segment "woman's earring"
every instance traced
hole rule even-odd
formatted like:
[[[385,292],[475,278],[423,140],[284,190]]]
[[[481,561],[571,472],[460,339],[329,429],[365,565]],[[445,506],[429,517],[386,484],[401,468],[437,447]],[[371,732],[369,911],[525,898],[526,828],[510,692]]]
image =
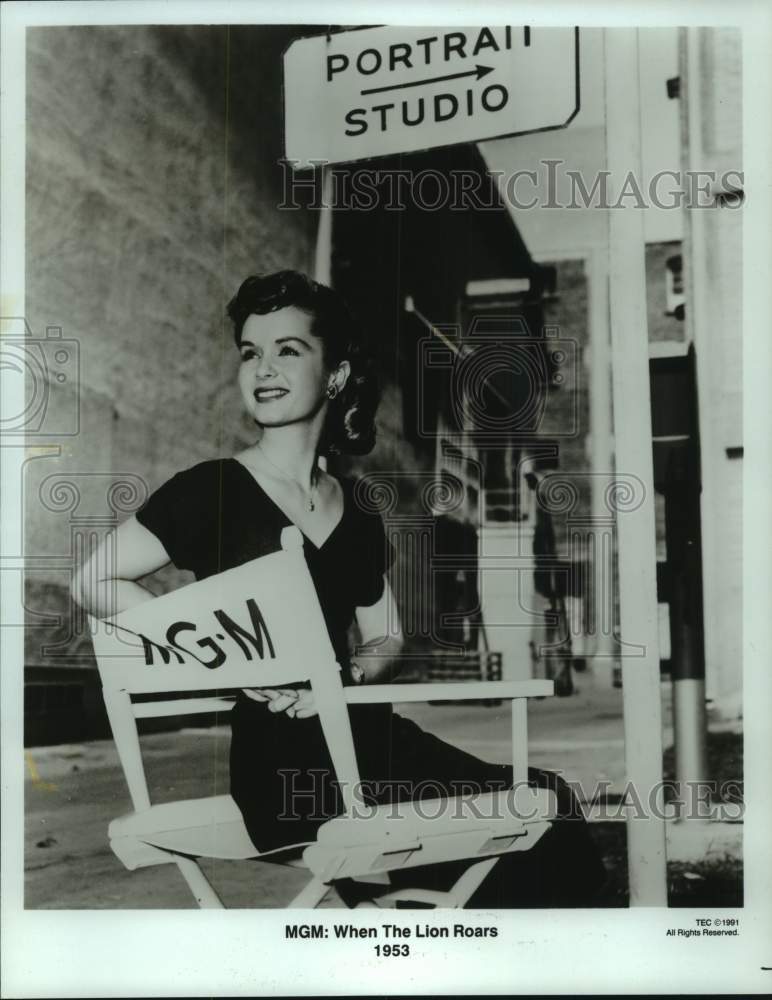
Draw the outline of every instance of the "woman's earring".
[[[326,391],[327,397],[332,400],[336,398],[339,391],[336,385],[333,383],[329,385]]]

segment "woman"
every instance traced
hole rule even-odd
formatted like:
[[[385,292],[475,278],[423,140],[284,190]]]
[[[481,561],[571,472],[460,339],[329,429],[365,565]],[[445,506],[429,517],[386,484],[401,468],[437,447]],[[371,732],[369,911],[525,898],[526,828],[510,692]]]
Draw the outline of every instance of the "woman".
[[[386,575],[392,555],[380,517],[357,506],[352,481],[333,477],[318,460],[330,453],[364,454],[373,448],[377,393],[358,330],[339,295],[293,270],[247,278],[227,307],[241,359],[238,382],[244,406],[262,433],[258,441],[230,458],[202,462],[174,476],[117,530],[117,563],[109,577],[95,578],[99,555],[83,568],[74,585],[75,598],[99,618],[111,615],[154,596],[135,581],[170,562],[202,579],[279,549],[281,529],[293,523],[303,534],[304,552],[345,684],[384,681],[402,640],[393,627],[393,601]],[[241,693],[232,711],[231,790],[254,844],[261,853],[314,840],[320,823],[342,811],[332,765],[307,685]],[[491,791],[511,786],[512,768],[486,764],[427,733],[382,705],[349,708],[361,778],[369,801],[452,795],[461,785]],[[579,818],[557,822],[528,855],[510,855],[501,860],[470,901],[472,906],[586,905],[604,870]],[[392,875],[392,884],[447,888],[467,865],[462,863]],[[578,814],[570,792],[553,774],[531,771],[533,782],[556,789],[561,812]],[[337,884],[346,903],[379,891],[350,881]],[[361,655],[354,662],[348,649],[351,624],[359,630]]]

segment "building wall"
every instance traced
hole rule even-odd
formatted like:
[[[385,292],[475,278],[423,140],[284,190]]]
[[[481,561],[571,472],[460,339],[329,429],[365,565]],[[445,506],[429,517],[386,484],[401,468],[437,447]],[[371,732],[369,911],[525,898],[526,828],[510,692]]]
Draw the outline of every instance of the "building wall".
[[[59,456],[30,458],[26,470],[26,555],[70,556],[57,570],[45,565],[28,576],[26,603],[31,626],[42,612],[62,616],[62,627],[29,628],[26,665],[52,661],[41,654],[41,643],[65,639],[59,653],[89,646],[66,638],[69,609],[68,581],[74,520],[86,518],[101,533],[174,472],[252,440],[234,385],[237,358],[223,310],[246,274],[283,267],[312,268],[315,222],[312,211],[279,211],[283,179],[275,160],[281,155],[280,83],[282,51],[289,38],[288,28],[142,27],[32,28],[27,35],[27,203],[26,318],[33,334],[74,340],[80,356],[80,374],[59,385],[52,381],[46,428],[61,430],[79,416],[79,432],[64,438],[48,432],[35,441],[59,446]],[[109,484],[121,480],[128,484],[122,495],[108,499]],[[180,574],[167,569],[160,580],[165,586],[180,583]]]
[[[542,256],[561,251],[607,246],[608,234],[608,210],[600,207],[597,193],[589,210],[581,206],[581,190],[568,176],[569,170],[579,175],[589,193],[602,172],[607,169],[604,81],[604,32],[612,45],[614,29],[582,28],[580,32],[580,67],[581,87],[579,112],[565,129],[482,142],[480,148],[491,170],[498,172],[499,186],[521,234],[532,254]],[[646,243],[680,239],[682,235],[682,213],[657,206],[649,200],[649,186],[657,172],[679,168],[679,101],[668,99],[666,81],[678,73],[677,30],[670,28],[643,28],[638,30],[641,97],[642,178],[635,178],[649,206],[643,211]],[[521,171],[535,171],[535,183],[524,174],[508,188],[522,207],[535,198],[533,208],[517,207],[507,195],[507,181]],[[664,179],[657,186],[658,197],[666,204],[670,187]],[[573,195],[577,207],[563,208],[571,203]]]
[[[707,692],[720,712],[731,715],[740,711],[742,633],[741,555],[742,337],[742,212],[726,207],[725,190],[714,187],[709,206],[683,211],[645,210],[647,297],[650,342],[694,341],[697,356],[702,475],[703,577]],[[741,49],[739,31],[706,29],[681,32],[644,29],[640,30],[643,182],[663,169],[728,171],[742,169]],[[603,91],[603,32],[590,29],[581,31],[582,109],[566,130],[480,144],[489,167],[507,177],[517,171],[536,170],[537,188],[517,187],[521,198],[534,194],[538,203],[533,209],[511,208],[514,220],[532,254],[543,261],[607,250],[608,213],[600,209],[548,208],[551,169],[557,201],[565,203],[570,193],[565,170],[580,171],[588,190],[607,162]],[[686,323],[664,316],[664,263],[683,238],[686,287]],[[664,531],[661,498],[657,498],[657,553],[662,554]],[[667,99],[666,79],[680,75],[680,100]],[[605,316],[599,315],[596,338],[608,338]],[[597,297],[605,275],[597,275],[589,297]],[[613,424],[602,431],[613,444]],[[547,160],[560,161],[554,168],[544,166]]]

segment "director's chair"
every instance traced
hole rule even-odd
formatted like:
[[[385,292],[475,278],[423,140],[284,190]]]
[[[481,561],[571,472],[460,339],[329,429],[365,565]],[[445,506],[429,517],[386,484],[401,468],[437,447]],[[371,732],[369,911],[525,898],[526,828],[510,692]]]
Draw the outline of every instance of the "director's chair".
[[[146,602],[105,620],[89,619],[107,713],[134,809],[109,823],[111,849],[129,870],[160,864],[176,864],[200,906],[220,908],[224,905],[198,864],[199,858],[264,860],[308,869],[311,878],[289,907],[316,907],[339,878],[383,884],[392,870],[463,860],[472,862],[449,892],[404,889],[378,896],[377,906],[392,906],[405,900],[462,908],[502,854],[530,849],[548,829],[557,809],[553,792],[527,787],[526,698],[553,693],[548,681],[455,683],[441,685],[443,701],[498,698],[511,700],[514,789],[446,800],[444,817],[426,817],[427,800],[368,807],[357,801],[359,777],[348,712],[348,704],[427,701],[438,697],[438,684],[376,685],[344,688],[296,527],[282,532],[282,550]],[[322,824],[315,842],[298,845],[296,851],[258,852],[250,840],[235,802],[228,794],[152,805],[144,769],[136,720],[229,710],[237,689],[278,686],[309,681],[342,795],[345,813]],[[249,629],[237,623],[245,621],[249,609]]]

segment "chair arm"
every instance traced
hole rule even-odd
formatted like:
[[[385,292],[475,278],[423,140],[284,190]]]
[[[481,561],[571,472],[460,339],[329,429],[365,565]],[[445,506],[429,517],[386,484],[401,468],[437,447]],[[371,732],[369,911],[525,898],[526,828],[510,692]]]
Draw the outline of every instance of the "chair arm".
[[[504,699],[552,696],[554,692],[554,682],[545,680],[529,680],[525,681],[485,681],[436,683],[368,685],[344,688],[345,700],[350,704],[384,703],[406,703],[411,702]]]

